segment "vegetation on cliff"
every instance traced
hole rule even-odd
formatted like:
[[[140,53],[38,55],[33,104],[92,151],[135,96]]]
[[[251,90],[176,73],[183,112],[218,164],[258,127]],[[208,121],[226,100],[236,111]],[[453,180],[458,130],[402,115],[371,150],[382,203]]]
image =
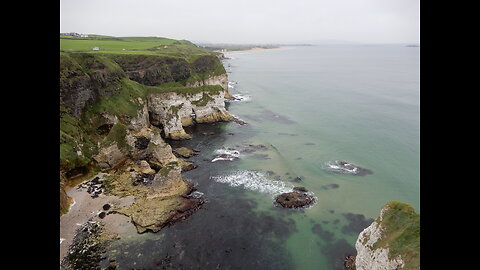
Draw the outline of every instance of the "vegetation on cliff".
[[[188,41],[154,37],[116,37],[93,35],[88,37],[60,36],[60,170],[64,177],[63,182],[78,171],[84,171],[97,166],[94,156],[98,154],[100,148],[115,144],[123,152],[128,152],[131,147],[127,142],[125,137],[132,119],[136,118],[145,106],[146,98],[149,94],[174,92],[188,97],[203,92],[203,101],[212,99],[209,95],[216,95],[228,90],[219,85],[205,85],[197,87],[189,87],[193,82],[202,81],[213,76],[227,74],[216,54],[199,47]],[[69,202],[61,187],[62,201]],[[66,212],[65,207],[61,207],[61,213]],[[173,112],[179,108],[171,108]]]
[[[193,95],[201,92],[215,94],[223,90],[221,86],[185,87],[186,83],[225,73],[224,67],[214,54],[196,46],[192,42],[153,37],[136,37],[120,38],[90,34],[88,38],[79,38],[66,36],[60,37],[60,96],[61,104],[60,127],[60,157],[62,169],[68,171],[76,167],[87,165],[91,161],[91,157],[95,152],[95,145],[103,139],[100,129],[106,125],[105,120],[100,117],[103,113],[116,117],[122,122],[136,116],[138,112],[143,106],[142,102],[149,93],[157,93],[174,92],[185,95]],[[93,51],[92,47],[99,47],[100,51]]]
[[[382,213],[382,218],[378,217],[376,221],[382,229],[382,236],[373,246],[374,249],[379,248],[389,248],[389,259],[393,259],[400,255],[405,265],[404,265],[403,269],[419,269],[420,261],[420,216],[411,205],[402,202],[392,201],[384,205],[382,209],[386,210]]]

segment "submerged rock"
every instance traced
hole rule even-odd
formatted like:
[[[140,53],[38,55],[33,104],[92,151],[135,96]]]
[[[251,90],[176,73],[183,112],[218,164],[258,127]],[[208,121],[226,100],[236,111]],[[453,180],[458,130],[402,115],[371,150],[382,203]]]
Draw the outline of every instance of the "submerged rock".
[[[292,191],[294,192],[283,193],[279,195],[275,198],[275,201],[280,205],[286,208],[299,208],[303,207],[308,206],[314,203],[315,201],[314,197],[305,193],[300,192],[296,191]]]
[[[348,174],[362,176],[373,173],[371,170],[359,167],[351,163],[344,161],[340,161],[336,160],[334,161],[330,161],[325,163],[325,169],[330,172]]]
[[[63,259],[61,263],[61,269],[100,269],[99,262],[103,259],[103,255],[106,251],[106,246],[108,242],[108,238],[104,234],[103,224],[90,220],[88,220],[77,230],[72,244],[70,245],[68,254]]]
[[[240,154],[241,153],[237,150],[231,149],[232,148],[229,148],[225,149],[220,149],[215,151],[216,155],[217,154],[211,162],[215,162],[219,160],[227,160],[231,161],[239,158]]]
[[[192,170],[198,167],[198,165],[196,163],[187,161],[181,158],[178,158],[178,162],[181,167],[181,171],[184,172]]]
[[[236,117],[233,117],[231,121],[232,121],[238,124],[242,125],[246,125],[247,123],[244,121]]]
[[[308,190],[304,187],[294,187],[293,190],[295,191],[304,192],[308,192]]]
[[[244,153],[252,153],[258,151],[264,151],[268,150],[268,147],[262,144],[254,145],[256,144],[246,144],[239,147],[243,154]]]
[[[349,255],[350,256],[346,256],[344,263],[345,269],[350,270],[356,270],[355,261],[355,256]]]
[[[305,178],[301,176],[300,177],[296,177],[291,180],[291,181],[296,182],[300,182]]]

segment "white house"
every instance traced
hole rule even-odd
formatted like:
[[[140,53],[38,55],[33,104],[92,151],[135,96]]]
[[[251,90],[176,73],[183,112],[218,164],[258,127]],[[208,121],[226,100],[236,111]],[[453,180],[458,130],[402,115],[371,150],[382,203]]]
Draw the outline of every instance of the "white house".
[[[92,50],[95,51],[99,51],[100,50],[99,47],[93,47]]]

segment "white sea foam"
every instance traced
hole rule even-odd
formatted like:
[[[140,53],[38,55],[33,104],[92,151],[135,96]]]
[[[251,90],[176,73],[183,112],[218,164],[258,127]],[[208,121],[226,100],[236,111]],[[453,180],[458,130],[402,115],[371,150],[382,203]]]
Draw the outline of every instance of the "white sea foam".
[[[284,193],[293,191],[293,186],[290,185],[282,181],[274,180],[269,178],[263,173],[255,171],[244,170],[240,170],[228,175],[214,176],[210,177],[215,181],[221,183],[225,183],[233,187],[241,187],[245,189],[256,191],[273,195],[278,195]]]
[[[236,82],[232,81],[228,81],[228,87],[233,89],[236,84],[239,84]]]
[[[204,193],[203,193],[199,191],[195,191],[193,192],[189,195],[189,196],[193,198],[200,199],[198,198],[202,198],[204,197]]]
[[[240,94],[233,94],[233,99],[229,100],[235,102],[243,102],[250,101],[252,99],[250,95]]]
[[[237,157],[238,157],[240,156],[240,152],[237,150],[229,148],[222,148],[220,149],[216,149],[214,153],[218,155],[224,154],[231,155]]]
[[[220,160],[227,160],[231,161],[240,157],[240,152],[237,150],[231,149],[227,149],[221,148],[223,149],[218,149],[214,152],[217,156],[210,162],[214,162]]]
[[[334,161],[329,161],[325,163],[325,167],[324,168],[328,171],[344,173],[351,174],[356,174],[358,170],[358,168],[353,165],[349,163],[343,163],[345,164],[340,163],[341,161],[336,160]]]

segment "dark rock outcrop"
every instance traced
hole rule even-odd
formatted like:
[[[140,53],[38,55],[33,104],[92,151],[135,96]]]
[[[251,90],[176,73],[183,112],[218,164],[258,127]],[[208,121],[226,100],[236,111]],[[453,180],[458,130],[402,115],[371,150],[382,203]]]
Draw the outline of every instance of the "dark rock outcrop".
[[[283,193],[279,195],[275,198],[276,203],[277,203],[283,207],[288,208],[299,208],[308,206],[314,203],[315,201],[314,197],[305,193],[300,192],[296,191],[292,191],[294,192]]]
[[[89,220],[80,227],[76,233],[72,244],[66,257],[61,261],[61,269],[100,269],[99,262],[103,259],[103,255],[106,251],[107,240],[102,239],[103,225],[97,222]]]
[[[96,102],[100,97],[109,97],[117,94],[120,89],[116,84],[121,78],[125,77],[125,73],[120,69],[111,69],[107,67],[111,62],[107,59],[96,57],[90,54],[73,54],[69,55],[61,55],[60,60],[60,102],[72,112],[72,116],[79,117],[85,107]]]

